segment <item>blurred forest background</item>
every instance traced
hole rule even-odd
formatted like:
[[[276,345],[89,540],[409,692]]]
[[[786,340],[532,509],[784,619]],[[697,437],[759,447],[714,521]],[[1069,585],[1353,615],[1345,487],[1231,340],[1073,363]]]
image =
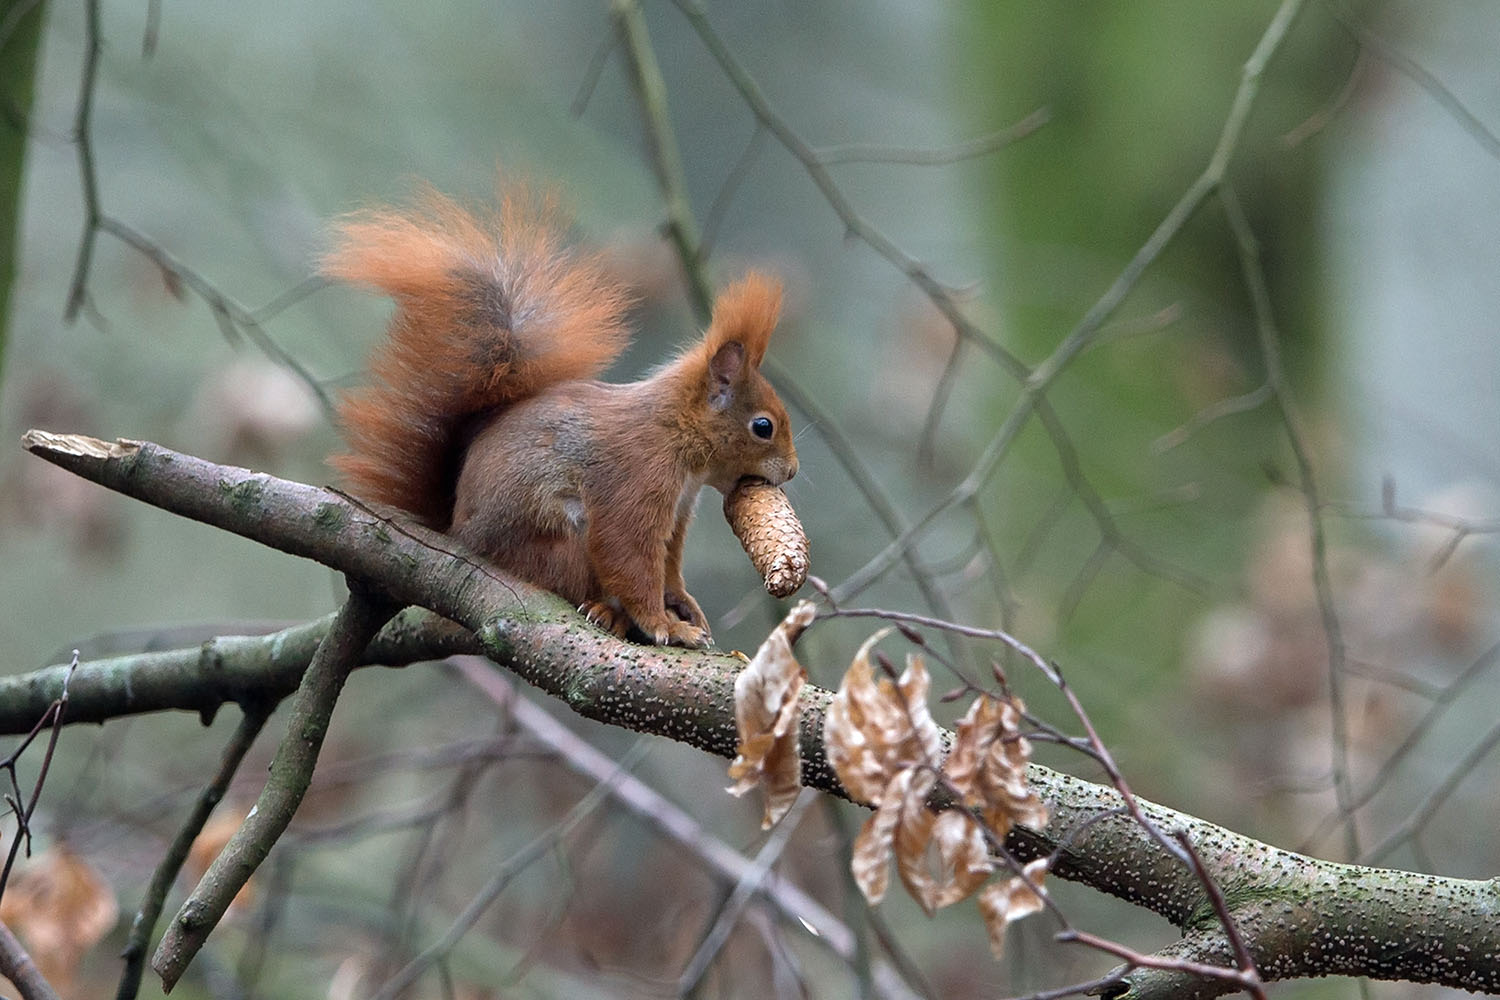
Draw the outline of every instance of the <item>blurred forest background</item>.
[[[801,473],[788,490],[811,536],[814,571],[851,603],[1005,627],[1061,665],[1139,793],[1269,842],[1326,856],[1482,878],[1499,867],[1494,657],[1500,488],[1500,141],[1499,7],[1481,0],[1306,3],[1250,88],[1241,71],[1282,7],[1276,3],[869,2],[721,3],[668,2],[187,4],[0,1],[0,246],[13,238],[0,366],[0,602],[7,673],[112,651],[163,648],[315,617],[335,608],[343,584],[330,572],[84,485],[13,447],[25,427],[133,438],[318,484],[339,439],[316,394],[356,383],[389,306],[371,296],[309,282],[330,216],[431,185],[483,199],[501,171],[554,181],[640,298],[640,336],[612,379],[636,377],[696,329],[653,160],[664,134],[645,118],[613,17],[632,10],[649,32],[691,212],[716,283],[755,263],[786,277],[788,312],[771,352],[800,432]],[[174,996],[360,998],[441,932],[502,860],[565,816],[591,787],[451,668],[356,673],[309,799],[243,905]],[[617,804],[602,804],[525,870],[414,996],[667,996],[730,888]],[[147,717],[64,731],[39,814],[37,853],[64,845],[97,871],[125,916],[64,980],[74,997],[112,994],[118,951],[143,885],[234,725],[232,710],[206,727],[196,717]],[[879,910],[879,932],[911,963],[910,988],[934,997],[1010,996],[1100,974],[1112,959],[1050,944],[1044,919],[1019,926],[998,963],[967,906],[929,920],[895,897]],[[698,988],[704,997],[856,996],[863,981],[801,930],[747,917]],[[753,649],[779,616],[707,496],[689,540],[686,576],[724,648]],[[633,772],[739,851],[759,850],[758,805],[724,796],[723,761],[651,739]],[[805,811],[779,866],[853,926],[867,920],[843,873],[859,810],[822,801]],[[1175,935],[1156,917],[1056,881],[1052,890],[1079,924],[1149,951]],[[798,649],[815,683],[833,686],[870,622],[820,624]],[[1148,243],[1209,166],[1239,92],[1254,101],[1228,152],[1225,189]],[[998,454],[995,436],[1028,407],[1018,364],[1045,367],[1047,411]],[[1015,663],[1010,679],[1036,711],[1064,725],[1066,709],[1042,679]],[[865,575],[900,526],[921,522],[914,559]],[[541,706],[612,757],[638,741]],[[102,213],[75,316],[67,322],[91,196]],[[261,739],[225,815],[254,795],[275,740]],[[1314,495],[1332,605],[1319,606],[1307,497]],[[1354,983],[1279,985],[1277,997],[1353,997]],[[1097,779],[1079,756],[1043,745],[1037,759]],[[958,338],[933,289],[991,346]],[[88,49],[103,45],[81,119]],[[979,645],[957,650],[966,664],[1001,655]],[[1264,270],[1244,270],[1250,231]],[[1336,815],[1338,782],[1360,808]]]

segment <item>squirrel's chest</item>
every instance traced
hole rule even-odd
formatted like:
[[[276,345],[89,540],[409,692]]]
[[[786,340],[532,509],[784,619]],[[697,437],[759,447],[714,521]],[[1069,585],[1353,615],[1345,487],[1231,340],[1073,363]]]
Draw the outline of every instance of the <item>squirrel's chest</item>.
[[[706,478],[702,476],[690,476],[683,485],[678,496],[673,519],[674,525],[685,522],[693,516],[698,497],[706,482]]]

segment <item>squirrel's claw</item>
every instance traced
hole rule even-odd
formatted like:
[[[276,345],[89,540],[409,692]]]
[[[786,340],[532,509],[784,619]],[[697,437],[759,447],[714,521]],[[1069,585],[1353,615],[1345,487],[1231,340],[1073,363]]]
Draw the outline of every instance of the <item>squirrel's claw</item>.
[[[629,617],[609,603],[602,601],[589,601],[579,606],[578,610],[593,624],[610,632],[619,638],[625,638],[629,629],[630,621]]]

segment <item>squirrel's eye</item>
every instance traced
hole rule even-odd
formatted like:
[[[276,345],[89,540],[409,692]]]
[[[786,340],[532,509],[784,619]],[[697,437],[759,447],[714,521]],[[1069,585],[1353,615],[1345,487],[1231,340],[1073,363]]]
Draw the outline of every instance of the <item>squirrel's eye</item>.
[[[749,424],[749,428],[754,435],[763,440],[767,440],[771,439],[774,433],[774,425],[771,419],[763,416],[759,416],[752,419]]]

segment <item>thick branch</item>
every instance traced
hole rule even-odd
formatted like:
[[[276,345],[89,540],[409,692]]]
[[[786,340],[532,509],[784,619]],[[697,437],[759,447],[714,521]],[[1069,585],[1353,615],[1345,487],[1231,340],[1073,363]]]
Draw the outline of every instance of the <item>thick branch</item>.
[[[599,632],[557,598],[501,576],[446,538],[377,514],[335,493],[209,463],[148,444],[118,443],[28,433],[26,447],[88,478],[163,507],[339,569],[401,601],[423,605],[473,630],[489,657],[591,718],[675,739],[728,758],[735,747],[732,683],[740,662],[722,654],[636,646]],[[1142,802],[1147,819],[1164,831],[1184,830],[1217,886],[1266,980],[1333,973],[1435,982],[1472,990],[1500,991],[1500,894],[1494,881],[1470,881],[1326,862],[1280,850],[1177,812]],[[1008,844],[1022,856],[1056,854],[1054,872],[1151,909],[1191,932],[1182,945],[1194,958],[1228,964],[1229,954],[1212,907],[1195,876],[1126,815],[1114,790],[1033,765],[1028,775],[1053,814],[1045,831],[1013,831]],[[822,718],[831,693],[808,685],[804,694],[804,784],[841,794],[822,751]],[[1159,972],[1142,969],[1126,977],[1140,995],[1160,996]],[[195,696],[184,691],[178,701],[196,708]],[[274,636],[242,642],[273,644]],[[142,665],[139,682],[153,682]]]
[[[313,654],[328,629],[332,615],[266,635],[223,635],[193,647],[104,658],[80,663],[68,687],[67,723],[101,723],[114,718],[165,710],[197,711],[207,725],[225,702],[251,708],[264,701],[278,701],[294,692]],[[421,609],[411,608],[392,621],[366,649],[362,664],[392,667],[481,650],[472,632]],[[59,694],[69,665],[59,664],[28,673],[0,677],[0,735],[26,734]]]

